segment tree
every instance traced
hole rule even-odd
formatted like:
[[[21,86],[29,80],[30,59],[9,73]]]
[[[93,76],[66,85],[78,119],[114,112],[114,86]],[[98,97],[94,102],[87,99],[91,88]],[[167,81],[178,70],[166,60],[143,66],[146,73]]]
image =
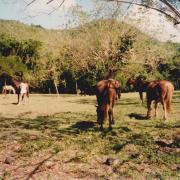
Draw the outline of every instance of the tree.
[[[28,77],[28,70],[26,66],[21,62],[20,58],[19,58],[15,56],[10,56],[6,57],[0,56],[0,75],[2,74],[6,74],[10,76],[14,76],[13,77],[19,74],[20,75],[24,74],[23,75],[25,79],[26,78]]]
[[[178,0],[145,0],[140,0],[140,3],[138,0],[138,4],[135,0],[128,1],[124,0],[106,0],[104,1],[111,2],[117,2],[117,5],[124,4],[135,5],[145,7],[145,8],[154,10],[160,12],[160,13],[165,15],[168,18],[173,21],[175,25],[178,24],[180,24],[180,10],[179,12],[180,5],[180,1]]]
[[[179,9],[180,5],[180,1],[178,0],[141,0],[137,2],[134,0],[129,1],[127,0],[103,0],[101,1],[112,2],[116,2],[118,6],[121,4],[128,4],[132,5],[142,6],[149,9],[152,9],[159,12],[172,20],[173,20],[174,24],[180,24],[180,13]],[[60,8],[64,4],[66,0],[62,0],[56,8],[55,8],[50,12],[47,14],[52,14],[52,13]],[[27,2],[27,7],[34,3],[37,0],[33,0],[28,3]],[[53,2],[55,0],[47,0],[46,4],[49,4]]]

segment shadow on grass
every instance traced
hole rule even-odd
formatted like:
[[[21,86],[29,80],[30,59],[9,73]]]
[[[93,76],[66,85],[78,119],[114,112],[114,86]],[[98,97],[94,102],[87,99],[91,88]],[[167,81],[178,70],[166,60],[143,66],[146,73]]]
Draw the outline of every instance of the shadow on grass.
[[[17,101],[16,103],[11,103],[14,105],[18,105]]]
[[[77,104],[82,104],[95,105],[96,104],[96,100],[91,100],[87,99],[89,100],[83,99],[74,99],[74,101],[67,101],[71,103],[77,103],[75,104],[79,103]]]
[[[117,102],[117,105],[142,105],[138,102]]]
[[[113,146],[113,149],[115,152],[116,153],[120,152],[126,145],[130,143],[131,142],[125,141],[124,142],[118,143]]]
[[[71,128],[73,128],[78,129],[82,131],[88,131],[88,130],[93,128],[94,126],[95,128],[95,123],[91,121],[82,121],[78,122],[71,126]]]
[[[131,118],[135,118],[137,120],[148,120],[148,118],[144,115],[135,113],[131,113],[127,115]]]
[[[174,138],[173,142],[172,143],[168,143],[161,140],[158,140],[154,142],[161,147],[166,148],[164,147],[175,148],[180,148],[180,142],[178,138]]]
[[[95,132],[99,131],[99,127],[95,121],[94,122],[94,117],[91,115],[85,115],[77,113],[69,114],[67,117],[66,113],[62,113],[56,117],[54,116],[41,116],[34,119],[22,118],[16,119],[18,118],[14,118],[6,119],[8,118],[3,118],[0,120],[0,124],[1,128],[9,128],[11,127],[20,129],[35,130],[41,132],[47,132],[51,133],[51,135],[57,138],[62,138],[66,136],[74,136],[79,134],[82,132]]]

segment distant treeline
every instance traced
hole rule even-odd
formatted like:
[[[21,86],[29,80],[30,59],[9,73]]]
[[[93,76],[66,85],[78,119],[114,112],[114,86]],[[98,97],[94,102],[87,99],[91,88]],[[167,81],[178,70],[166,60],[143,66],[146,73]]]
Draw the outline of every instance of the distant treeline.
[[[177,89],[180,89],[180,44],[174,44],[170,43],[163,44],[151,39],[146,38],[144,41],[138,37],[136,30],[131,30],[130,28],[124,33],[122,33],[122,24],[113,24],[114,28],[111,28],[111,22],[107,21],[98,21],[80,28],[64,32],[58,47],[56,47],[56,55],[53,54],[53,47],[48,48],[46,44],[37,39],[27,39],[21,40],[15,37],[5,34],[0,34],[0,90],[5,83],[8,84],[8,77],[12,76],[16,78],[20,78],[30,83],[31,92],[46,93],[75,93],[78,88],[89,94],[91,94],[96,83],[100,80],[108,77],[109,71],[114,72],[112,76],[121,82],[124,91],[128,91],[131,90],[126,87],[127,78],[141,76],[146,79],[164,79],[172,81]],[[137,62],[138,58],[142,58],[141,63]]]

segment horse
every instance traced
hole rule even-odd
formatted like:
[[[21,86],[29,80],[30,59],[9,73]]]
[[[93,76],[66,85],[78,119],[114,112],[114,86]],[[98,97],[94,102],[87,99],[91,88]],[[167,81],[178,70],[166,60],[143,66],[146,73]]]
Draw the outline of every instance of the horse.
[[[116,93],[117,95],[116,100],[121,98],[121,85],[119,81],[118,80],[114,80],[115,85],[116,89]]]
[[[157,82],[160,80],[149,81],[138,79],[130,79],[132,78],[128,79],[127,83],[125,84],[128,86],[133,85],[137,92],[138,90],[140,98],[142,105],[143,103],[143,92],[146,92],[148,85],[152,82]]]
[[[18,103],[16,104],[20,104],[20,102],[25,101],[25,95],[28,99],[29,97],[29,87],[28,83],[25,83],[17,80],[13,78],[12,77],[12,82],[16,90],[18,97]]]
[[[164,80],[160,80],[162,81],[156,81],[149,83],[149,85],[147,87],[146,98],[147,96],[147,118],[150,118],[151,116],[151,109],[152,111],[151,105],[152,101],[155,101],[155,118],[157,115],[157,111],[158,103],[160,102],[162,104],[164,112],[164,118],[166,121],[167,117],[167,113],[169,113],[171,109],[171,103],[174,90],[174,87],[172,83],[168,81]]]
[[[14,88],[10,85],[6,85],[4,86],[3,86],[2,90],[2,94],[5,94],[5,97],[7,93],[6,92],[8,91],[10,95],[11,91],[14,95],[16,93]]]
[[[97,83],[96,88],[96,92],[97,104],[99,105],[95,106],[98,108],[96,109],[97,115],[97,121],[100,125],[100,130],[103,130],[103,124],[106,117],[108,112],[109,120],[109,129],[112,129],[112,124],[114,124],[113,109],[115,101],[117,98],[117,91],[120,87],[119,88],[119,83],[117,83],[118,81],[113,79],[109,79],[107,80],[102,80]]]

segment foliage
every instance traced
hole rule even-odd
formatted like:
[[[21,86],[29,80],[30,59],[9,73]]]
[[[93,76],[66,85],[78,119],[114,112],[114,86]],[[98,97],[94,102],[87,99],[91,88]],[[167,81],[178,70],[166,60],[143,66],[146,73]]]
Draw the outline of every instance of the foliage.
[[[18,57],[21,58],[22,62],[27,65],[28,69],[33,69],[36,63],[36,61],[39,57],[39,49],[41,45],[41,44],[39,41],[30,39],[29,40],[19,41],[14,38],[11,38],[5,35],[6,34],[1,34],[0,37],[0,54],[3,56],[11,56],[13,55]]]
[[[129,77],[142,75],[147,79],[167,79],[173,81],[177,88],[179,88],[179,61],[179,44],[165,43],[161,43],[149,37],[128,25],[123,23],[120,23],[113,19],[95,19],[94,17],[93,21],[83,21],[80,27],[60,31],[52,30],[48,30],[33,26],[29,26],[11,21],[0,21],[0,53],[2,58],[1,63],[5,58],[12,57],[18,59],[18,63],[23,64],[27,69],[22,72],[26,72],[29,81],[34,90],[44,92],[53,92],[57,91],[66,92],[75,92],[76,84],[81,88],[91,89],[99,80],[107,77],[110,69],[116,72],[116,77],[121,83],[124,90],[126,90],[126,82]],[[11,70],[11,68],[6,71],[11,74],[15,71],[20,71],[22,65],[17,65],[21,67]],[[16,28],[16,32],[12,30]],[[8,69],[7,64],[5,69]]]
[[[21,61],[18,57],[14,56],[10,56],[6,57],[0,56],[0,74],[6,74],[10,76],[16,76],[14,75],[23,73],[25,77],[27,76],[28,72],[27,68]]]

